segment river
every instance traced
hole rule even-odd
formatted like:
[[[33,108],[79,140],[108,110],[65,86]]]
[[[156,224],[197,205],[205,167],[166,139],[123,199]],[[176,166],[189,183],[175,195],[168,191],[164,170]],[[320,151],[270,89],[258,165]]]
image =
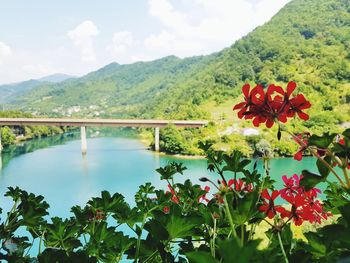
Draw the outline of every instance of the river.
[[[154,170],[172,161],[182,162],[188,168],[183,175],[178,175],[174,180],[180,182],[189,178],[195,183],[199,183],[198,179],[203,176],[207,176],[215,180],[218,179],[217,175],[206,170],[206,159],[187,159],[161,155],[148,150],[138,139],[131,137],[112,137],[88,138],[88,151],[86,156],[82,156],[79,137],[79,133],[48,138],[40,139],[24,142],[21,146],[12,148],[11,152],[2,152],[2,168],[0,172],[0,182],[1,206],[6,211],[11,204],[9,199],[3,196],[9,186],[18,186],[27,191],[42,195],[50,205],[49,211],[51,216],[71,217],[70,208],[74,205],[84,205],[92,196],[99,196],[102,190],[122,193],[130,204],[133,204],[134,195],[140,185],[146,182],[150,182],[158,188],[166,188],[166,183],[159,180],[159,176]],[[304,158],[300,163],[290,158],[276,158],[271,161],[271,175],[281,187],[281,175],[300,174],[302,169],[316,170],[313,158]],[[260,164],[257,168],[262,169]]]

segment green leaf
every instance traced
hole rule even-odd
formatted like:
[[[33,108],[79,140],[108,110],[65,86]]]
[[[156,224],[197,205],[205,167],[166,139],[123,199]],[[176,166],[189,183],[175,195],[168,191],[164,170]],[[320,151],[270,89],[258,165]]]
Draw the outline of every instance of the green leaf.
[[[118,211],[122,209],[126,209],[127,205],[128,206],[124,199],[124,196],[118,193],[113,194],[113,196],[107,191],[102,191],[101,193],[101,197],[95,197],[88,201],[88,203],[93,209],[94,210],[101,210],[105,213]]]
[[[64,263],[77,262],[92,263],[96,263],[98,262],[96,258],[94,257],[89,257],[85,252],[81,251],[73,252],[68,255],[67,256],[66,251],[62,250],[59,250],[48,248],[43,251],[43,253],[38,256],[38,259],[39,263]]]
[[[194,252],[186,253],[186,255],[190,263],[219,263],[219,261],[218,261],[212,257],[210,253],[202,251],[196,251]]]
[[[347,203],[346,205],[339,207],[339,211],[341,212],[343,218],[347,223],[347,224],[350,229],[350,203]]]
[[[251,161],[246,159],[241,161],[243,154],[239,151],[236,150],[232,152],[231,155],[224,154],[223,157],[224,160],[226,164],[223,168],[223,171],[231,171],[235,173],[244,171],[244,167],[248,165]]]
[[[309,246],[311,247],[310,252],[317,257],[321,257],[326,256],[326,252],[327,248],[326,247],[323,243],[322,239],[315,233],[311,232],[308,232],[304,234],[308,241]]]
[[[230,207],[230,212],[231,212],[234,224],[238,226],[245,224],[256,212],[256,204],[258,200],[258,192],[256,189],[255,191],[247,193],[242,197],[241,198],[234,194],[232,192],[227,194],[227,199],[229,204],[233,204]]]
[[[182,163],[179,163],[173,162],[163,167],[165,168],[161,167],[155,170],[161,175],[161,180],[169,180],[173,178],[173,174],[174,175],[177,173],[183,174],[183,171],[187,169]]]
[[[191,236],[195,234],[195,228],[200,226],[202,221],[200,217],[192,215],[183,216],[177,215],[173,213],[170,218],[167,224],[166,223],[166,228],[168,232],[171,239],[180,238],[184,238],[188,236]]]
[[[349,128],[345,130],[342,134],[349,139],[350,139],[350,128]]]
[[[78,240],[79,234],[79,225],[78,227],[75,220],[69,219],[61,220],[63,219],[56,217],[51,218],[52,224],[47,224],[46,229],[44,236],[44,242],[46,247],[62,248],[68,251],[71,251],[81,245],[80,241]]]
[[[308,139],[308,145],[312,146],[316,146],[316,147],[324,149],[328,148],[328,147],[333,141],[333,140],[336,135],[335,133],[329,134],[330,133],[326,133],[321,136],[313,135]]]
[[[306,170],[303,170],[302,173],[303,177],[300,182],[300,185],[305,187],[305,188],[307,191],[316,186],[318,183],[326,181],[326,178],[328,177],[324,177],[320,175],[313,173],[310,172]]]
[[[350,232],[350,228],[340,224],[333,224],[331,225],[327,225],[320,229],[318,233],[321,233],[323,237],[323,244],[327,247],[335,247],[335,246],[339,248],[348,248],[350,245],[350,238],[349,240]]]
[[[248,242],[243,246],[240,245],[240,241],[238,239],[232,238],[233,239],[229,239],[219,242],[219,251],[224,263],[232,263],[230,262],[239,263],[248,263],[253,261],[252,259],[260,252],[257,248],[260,242],[260,240],[253,240]]]
[[[329,175],[330,171],[330,170],[322,161],[318,159],[316,163],[318,170],[322,177],[327,177]],[[326,156],[322,159],[326,162],[331,165],[331,160],[332,160],[330,156]]]

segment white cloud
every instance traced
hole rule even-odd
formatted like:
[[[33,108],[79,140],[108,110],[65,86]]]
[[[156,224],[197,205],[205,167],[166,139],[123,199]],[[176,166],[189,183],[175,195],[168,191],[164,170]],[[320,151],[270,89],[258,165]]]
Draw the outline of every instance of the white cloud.
[[[12,52],[11,48],[9,46],[2,42],[0,42],[0,63],[2,63],[2,60],[7,57],[11,56]]]
[[[162,23],[163,29],[158,33],[150,34],[144,41],[146,47],[152,50],[160,49],[166,53],[177,55],[181,57],[193,55],[206,54],[217,51],[227,46],[231,45],[235,41],[255,28],[255,27],[264,23],[269,19],[290,0],[262,0],[258,1],[244,0],[198,0],[190,1],[181,0],[177,2],[169,0],[149,0],[149,14]],[[183,7],[180,10],[179,6]]]
[[[72,40],[75,46],[80,50],[81,54],[81,60],[84,62],[95,62],[96,60],[94,45],[93,41],[94,37],[98,36],[100,32],[96,26],[92,21],[88,20],[87,20],[78,25],[76,28],[72,30],[67,33],[68,37]]]
[[[116,32],[113,34],[112,43],[111,45],[106,48],[113,54],[117,55],[121,54],[126,51],[134,45],[134,39],[132,33],[128,31],[119,31],[121,32]]]
[[[22,66],[22,69],[24,73],[32,76],[36,76],[37,78],[41,78],[40,77],[52,74],[59,72],[58,70],[51,65],[47,64],[37,63],[32,63],[34,64],[29,64]]]
[[[121,23],[112,19],[108,20],[108,25],[104,24],[104,20],[99,20],[99,29],[91,20],[81,21],[76,17],[59,23],[64,27],[57,31],[52,30],[42,35],[42,40],[35,37],[26,36],[25,41],[15,43],[16,37],[9,40],[16,48],[0,41],[0,82],[5,83],[24,80],[32,78],[39,78],[49,74],[60,72],[75,75],[82,75],[99,68],[113,61],[121,63],[130,63],[138,61],[147,61],[169,55],[175,55],[180,57],[207,54],[221,50],[269,19],[290,0],[148,0],[148,7],[139,12],[148,12],[149,17],[141,15],[135,11],[138,17],[129,16],[130,20],[125,20]],[[138,19],[137,23],[145,26],[134,28],[134,21]],[[78,26],[65,28],[74,22]],[[67,34],[56,35],[52,32],[63,32]],[[101,34],[103,25],[103,32],[116,32]],[[20,31],[15,33],[20,35]]]
[[[164,25],[169,27],[177,31],[183,29],[184,29],[188,26],[186,22],[187,19],[186,14],[176,11],[172,4],[167,0],[149,0],[149,11],[150,15],[158,18]]]
[[[167,31],[163,31],[156,35],[152,34],[145,39],[144,43],[147,48],[155,52],[157,52],[158,56],[162,56],[179,53],[183,56],[192,56],[194,51],[199,52],[204,52],[203,47],[201,43],[190,39],[182,38],[178,38],[176,34]]]

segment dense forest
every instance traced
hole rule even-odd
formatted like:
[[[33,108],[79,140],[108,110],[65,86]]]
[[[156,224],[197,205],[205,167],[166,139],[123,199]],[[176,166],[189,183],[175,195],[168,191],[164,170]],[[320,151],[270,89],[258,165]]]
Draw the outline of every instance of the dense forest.
[[[238,130],[251,126],[239,122],[232,111],[232,107],[239,99],[243,83],[260,83],[266,86],[271,82],[285,87],[287,81],[294,80],[298,85],[298,91],[304,93],[313,104],[309,112],[311,117],[309,121],[302,123],[295,120],[294,127],[295,131],[306,130],[316,133],[339,130],[340,125],[346,125],[350,120],[350,0],[294,0],[288,4],[266,24],[257,28],[246,36],[235,42],[232,46],[212,55],[182,59],[172,56],[149,62],[140,62],[128,65],[111,64],[97,71],[80,78],[68,80],[61,83],[40,85],[21,95],[7,99],[8,106],[40,114],[55,116],[66,115],[91,117],[193,119],[210,119],[214,122],[203,130],[177,130],[172,127],[163,130],[161,136],[161,148],[172,153],[199,154],[197,143],[202,140],[211,140],[216,142],[217,147],[238,147],[247,155],[252,153],[257,146],[261,145],[277,147],[279,155],[287,155],[294,151],[294,143],[285,140],[281,142],[275,141],[273,132],[263,131],[265,135],[245,136],[240,132],[225,133],[228,127],[234,125]]]

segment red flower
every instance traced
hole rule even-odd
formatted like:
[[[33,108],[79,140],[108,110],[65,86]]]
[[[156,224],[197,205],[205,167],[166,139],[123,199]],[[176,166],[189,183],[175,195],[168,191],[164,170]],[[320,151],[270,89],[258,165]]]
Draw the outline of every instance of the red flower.
[[[176,194],[174,189],[172,188],[170,184],[168,184],[168,188],[169,188],[171,195],[172,193],[172,197],[171,199],[174,203],[178,204],[179,202],[179,200]],[[165,192],[168,193],[169,193],[169,191]]]
[[[250,86],[249,84],[245,84],[242,88],[242,93],[243,91],[245,101],[237,104],[233,107],[233,110],[239,110],[238,115],[239,118],[243,118],[248,109],[249,106],[257,104],[260,105],[263,103],[259,100],[264,98],[264,92],[262,86],[258,85],[249,92],[250,90]],[[246,114],[246,118],[249,118],[250,114]]]
[[[297,95],[289,101],[290,104],[290,108],[286,111],[287,116],[290,117],[294,117],[296,112],[301,119],[305,120],[305,121],[309,119],[309,116],[305,113],[302,111],[311,107],[311,103],[305,99],[305,97],[301,94],[299,94]]]
[[[224,203],[224,200],[222,196],[218,193],[216,194],[214,194],[214,198],[216,199],[217,203],[222,204]]]
[[[299,179],[297,175],[295,173],[293,176],[289,178],[286,175],[282,176],[282,179],[284,183],[284,188],[280,190],[280,194],[283,199],[286,196],[292,196],[297,190],[299,186]],[[297,184],[296,182],[297,180]]]
[[[297,137],[293,139],[300,145],[300,146],[298,150],[294,155],[294,159],[300,161],[301,161],[303,156],[303,152],[307,149],[308,139],[310,136],[310,134],[306,132],[307,133],[303,133],[295,136]]]
[[[276,120],[283,122],[287,122],[287,117],[294,117],[296,112],[301,119],[308,120],[308,115],[302,111],[311,107],[311,105],[302,94],[298,94],[294,97],[290,98],[296,87],[295,82],[289,82],[285,91],[279,86],[272,84],[267,88],[266,95],[262,86],[258,85],[251,90],[249,84],[246,84],[241,88],[244,95],[244,102],[239,103],[233,107],[233,110],[239,110],[237,115],[241,119],[253,119],[253,124],[258,127],[261,123],[265,123],[268,128],[272,127]]]
[[[269,194],[267,189],[264,189],[261,194],[261,197],[265,199],[263,202],[263,206],[262,204],[259,208],[259,211],[264,212],[267,216],[267,217],[271,219],[278,213],[276,212],[283,213],[285,212],[285,209],[282,207],[274,204],[274,200],[279,196],[279,192],[278,190],[274,190],[271,194],[272,195]]]
[[[106,216],[104,212],[100,210],[96,210],[96,212],[95,219],[98,220],[103,220],[107,217]]]
[[[170,210],[170,207],[169,206],[165,206],[163,207],[163,211],[165,214],[169,214]]]
[[[308,219],[310,215],[304,213],[303,208],[303,204],[304,206],[307,202],[303,196],[302,194],[298,194],[294,196],[285,196],[285,200],[289,202],[292,206],[290,211],[288,211],[282,215],[281,214],[282,218],[287,217],[293,220],[296,226],[300,226],[303,222],[303,221]]]
[[[207,197],[206,199],[206,194],[210,191],[210,187],[209,186],[205,186],[204,191],[205,189],[206,193],[198,198],[198,202],[205,201],[205,202],[209,202],[210,201]]]

